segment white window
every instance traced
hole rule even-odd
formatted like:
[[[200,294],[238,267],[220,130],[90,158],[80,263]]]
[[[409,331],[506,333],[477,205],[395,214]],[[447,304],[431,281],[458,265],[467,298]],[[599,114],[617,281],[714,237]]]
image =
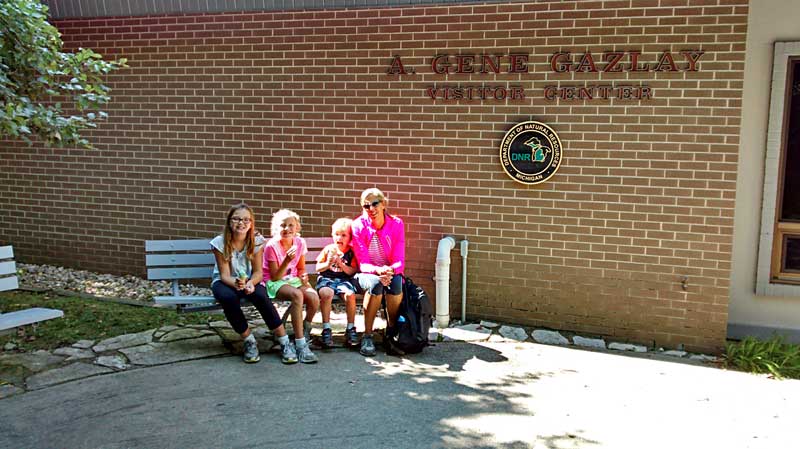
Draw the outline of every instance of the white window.
[[[775,46],[768,131],[762,216],[757,282],[757,295],[797,295],[800,284],[800,42],[778,42]]]

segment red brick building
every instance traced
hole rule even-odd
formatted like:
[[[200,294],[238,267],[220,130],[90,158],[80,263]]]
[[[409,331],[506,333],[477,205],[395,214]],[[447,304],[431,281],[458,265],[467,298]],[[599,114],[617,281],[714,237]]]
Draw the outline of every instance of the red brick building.
[[[747,0],[622,0],[463,3],[369,7],[365,1],[343,9],[204,11],[134,11],[120,10],[66,11],[67,2],[49,2],[68,47],[89,47],[110,58],[126,57],[130,67],[108,77],[112,92],[108,121],[90,134],[95,150],[55,149],[7,141],[0,146],[0,230],[24,261],[59,264],[106,272],[144,274],[143,240],[158,238],[210,237],[219,232],[228,206],[243,199],[254,207],[262,230],[272,211],[288,206],[301,214],[305,235],[326,235],[335,218],[360,214],[358,194],[373,185],[387,192],[390,212],[402,215],[407,224],[408,272],[434,293],[432,278],[437,244],[445,234],[471,242],[467,266],[467,316],[600,335],[616,340],[708,351],[720,350],[727,335],[746,49],[748,14]],[[506,132],[526,120],[545,123],[561,137],[561,166],[548,180],[537,184],[516,182],[504,171],[499,153]],[[460,255],[452,251],[451,312],[460,315]]]

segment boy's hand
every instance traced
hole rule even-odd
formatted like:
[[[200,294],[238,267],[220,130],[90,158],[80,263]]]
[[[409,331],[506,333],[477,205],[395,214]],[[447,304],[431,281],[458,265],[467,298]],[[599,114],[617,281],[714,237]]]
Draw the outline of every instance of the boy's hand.
[[[254,285],[249,281],[248,280],[245,286],[244,285],[244,290],[247,295],[248,293],[248,295],[253,293],[255,289]]]

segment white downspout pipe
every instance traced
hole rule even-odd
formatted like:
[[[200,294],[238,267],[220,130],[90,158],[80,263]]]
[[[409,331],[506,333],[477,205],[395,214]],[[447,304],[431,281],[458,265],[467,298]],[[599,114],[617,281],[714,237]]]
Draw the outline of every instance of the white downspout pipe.
[[[460,254],[462,258],[462,298],[461,311],[462,309],[461,320],[462,324],[466,322],[466,301],[467,295],[466,291],[467,287],[467,267],[468,245],[468,241],[463,239],[460,243]]]
[[[450,252],[455,246],[455,238],[447,236],[441,239],[438,244],[434,278],[436,285],[436,319],[438,327],[443,328],[449,326],[449,289],[450,267]]]

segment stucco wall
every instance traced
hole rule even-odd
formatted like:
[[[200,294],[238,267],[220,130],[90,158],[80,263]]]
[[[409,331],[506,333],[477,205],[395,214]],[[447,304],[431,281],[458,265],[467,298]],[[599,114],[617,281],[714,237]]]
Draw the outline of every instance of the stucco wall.
[[[746,333],[761,334],[770,330],[758,328],[775,328],[787,330],[795,340],[800,340],[800,286],[795,297],[755,296],[756,275],[764,180],[764,170],[773,58],[773,44],[777,41],[800,41],[800,26],[797,21],[800,16],[800,3],[795,0],[757,0],[750,3],[745,69],[739,174],[736,199],[731,294],[729,313],[730,335],[738,338]]]

